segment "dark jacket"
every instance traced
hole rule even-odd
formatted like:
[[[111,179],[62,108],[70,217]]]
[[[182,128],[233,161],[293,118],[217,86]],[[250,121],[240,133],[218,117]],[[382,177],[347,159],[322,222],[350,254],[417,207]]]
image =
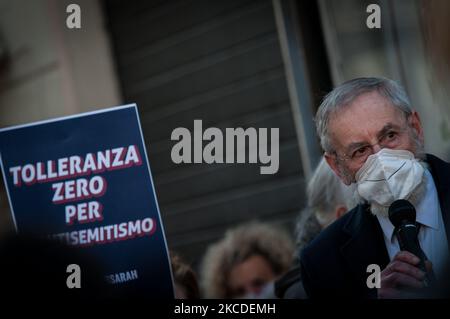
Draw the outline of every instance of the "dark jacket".
[[[303,250],[300,258],[301,266],[301,273],[304,289],[310,298],[352,298],[357,299],[377,298],[377,290],[368,288],[366,283],[368,275],[367,266],[371,264],[378,264],[383,270],[389,262],[389,257],[384,242],[382,230],[376,217],[372,215],[367,204],[362,204],[357,206],[324,230],[314,241]],[[448,240],[450,237],[450,164],[443,161],[432,155],[427,155],[427,161],[437,189],[439,200]]]

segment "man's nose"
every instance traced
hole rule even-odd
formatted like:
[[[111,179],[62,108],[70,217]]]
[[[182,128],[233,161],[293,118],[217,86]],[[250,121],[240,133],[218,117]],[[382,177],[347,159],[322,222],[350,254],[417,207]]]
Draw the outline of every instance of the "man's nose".
[[[380,145],[378,144],[376,144],[372,146],[372,149],[374,154],[379,152],[381,149]]]

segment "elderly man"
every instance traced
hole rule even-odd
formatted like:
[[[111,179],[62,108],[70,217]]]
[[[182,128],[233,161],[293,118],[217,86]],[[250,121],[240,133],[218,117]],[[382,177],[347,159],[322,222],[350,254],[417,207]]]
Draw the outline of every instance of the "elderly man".
[[[434,156],[424,153],[424,140],[423,131],[418,113],[412,110],[405,91],[394,81],[383,78],[356,78],[337,87],[325,97],[316,115],[316,124],[327,163],[346,185],[356,184],[354,197],[360,203],[348,213],[327,228],[301,254],[301,265],[303,284],[309,297],[350,298],[407,298],[425,290],[425,273],[418,268],[419,258],[405,251],[400,251],[394,228],[388,217],[388,207],[395,199],[407,199],[415,206],[419,228],[419,243],[427,258],[427,270],[435,275],[437,283],[447,277],[446,270],[449,255],[450,217],[450,165]],[[378,264],[381,270],[381,288],[372,288],[367,285],[367,267],[372,264]]]

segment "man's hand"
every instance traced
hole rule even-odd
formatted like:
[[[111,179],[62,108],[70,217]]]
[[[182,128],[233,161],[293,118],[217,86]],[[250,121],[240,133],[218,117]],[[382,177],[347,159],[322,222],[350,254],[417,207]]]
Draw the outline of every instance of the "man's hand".
[[[378,298],[394,299],[411,297],[416,290],[425,287],[424,279],[426,274],[417,267],[420,261],[418,257],[407,251],[400,251],[381,273],[381,286],[378,290]],[[427,270],[431,270],[431,263],[427,261],[426,264]]]

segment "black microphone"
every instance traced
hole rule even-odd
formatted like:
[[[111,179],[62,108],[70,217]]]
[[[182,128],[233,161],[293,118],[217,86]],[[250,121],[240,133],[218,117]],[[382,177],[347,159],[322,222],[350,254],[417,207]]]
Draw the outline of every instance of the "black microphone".
[[[417,256],[420,260],[418,268],[426,273],[426,276],[424,280],[425,285],[428,286],[431,282],[431,278],[426,269],[425,264],[427,258],[420,246],[418,239],[418,232],[419,230],[416,224],[416,211],[413,205],[409,201],[402,199],[393,202],[389,208],[389,218],[395,229],[395,234],[398,240],[400,246],[400,250],[405,250]]]

